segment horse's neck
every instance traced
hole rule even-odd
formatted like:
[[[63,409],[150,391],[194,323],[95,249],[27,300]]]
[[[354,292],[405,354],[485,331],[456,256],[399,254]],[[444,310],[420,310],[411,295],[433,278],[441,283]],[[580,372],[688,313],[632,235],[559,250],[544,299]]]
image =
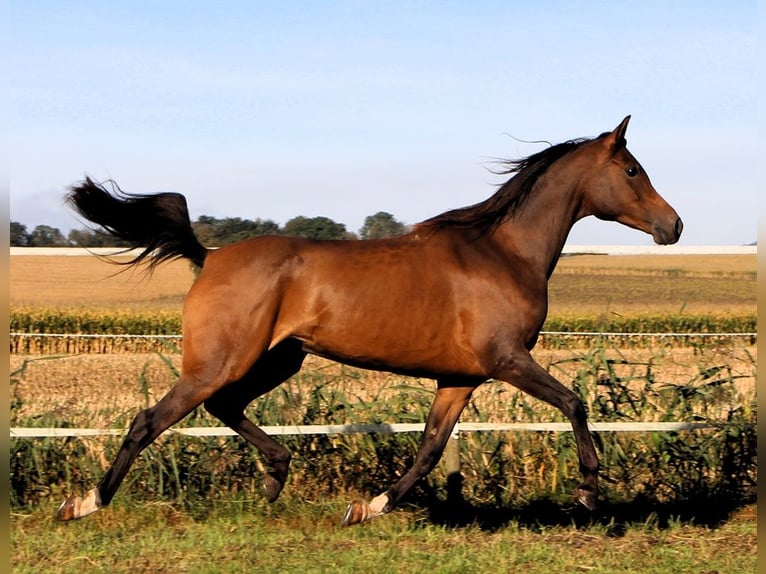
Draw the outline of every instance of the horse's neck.
[[[581,202],[577,189],[577,179],[556,177],[555,173],[542,175],[520,210],[497,228],[493,235],[499,247],[509,251],[509,255],[522,258],[547,278],[552,274],[573,224],[582,217]]]

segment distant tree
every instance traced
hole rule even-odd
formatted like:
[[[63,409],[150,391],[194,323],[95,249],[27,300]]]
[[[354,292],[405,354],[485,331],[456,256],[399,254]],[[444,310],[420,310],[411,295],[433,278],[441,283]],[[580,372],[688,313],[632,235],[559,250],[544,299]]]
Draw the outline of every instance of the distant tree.
[[[67,243],[72,246],[89,248],[92,247],[125,247],[130,246],[128,242],[119,239],[100,231],[87,229],[80,229],[78,230],[71,230],[67,236]]]
[[[338,223],[326,217],[321,216],[308,218],[309,217],[299,216],[287,221],[281,233],[287,235],[307,238],[310,239],[341,239],[349,237],[344,224]]]
[[[45,225],[38,225],[29,235],[29,246],[40,247],[63,246],[67,246],[67,241],[58,228]]]
[[[220,219],[209,216],[200,216],[192,226],[199,240],[204,244],[212,246],[217,246],[229,244],[260,235],[272,235],[281,233],[278,224],[270,220],[257,219],[254,221],[237,217]]]
[[[67,240],[70,245],[78,247],[95,247],[93,239],[95,233],[89,230],[82,229],[78,230],[72,229],[67,236]]]
[[[257,219],[253,222],[255,223],[255,227],[254,231],[256,236],[267,235],[276,235],[281,233],[281,229],[277,223],[271,220],[265,220]]]
[[[407,228],[405,224],[396,220],[392,214],[382,211],[373,215],[366,217],[363,226],[360,230],[360,235],[361,239],[375,239],[398,236],[406,232]]]
[[[192,223],[192,228],[199,241],[204,245],[213,246],[214,241],[213,241],[215,229],[218,220],[213,217],[204,215],[199,217],[196,221]]]
[[[254,221],[246,219],[234,218],[227,218],[222,220],[216,230],[216,236],[224,243],[233,243],[256,236],[279,233],[279,226],[274,222],[269,220],[265,221],[258,219]]]
[[[26,226],[17,221],[10,221],[10,246],[27,246],[29,242],[29,235],[27,232]]]

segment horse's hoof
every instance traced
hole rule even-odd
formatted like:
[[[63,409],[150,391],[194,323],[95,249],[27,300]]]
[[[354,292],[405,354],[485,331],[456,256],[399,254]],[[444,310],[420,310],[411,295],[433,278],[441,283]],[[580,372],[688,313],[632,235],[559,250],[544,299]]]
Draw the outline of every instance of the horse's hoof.
[[[84,498],[77,496],[69,496],[59,508],[56,514],[56,519],[60,521],[69,521],[87,516],[102,508],[100,493],[96,487],[86,493]]]
[[[341,527],[349,526],[360,523],[367,519],[368,515],[368,507],[367,503],[361,500],[354,500],[348,507],[341,521]]]
[[[264,475],[263,484],[266,496],[269,503],[275,502],[278,498],[283,488],[284,484],[279,481],[271,473]]]
[[[76,496],[70,496],[62,503],[57,512],[55,517],[59,521],[70,521],[75,518],[76,500]]]
[[[577,501],[590,511],[595,511],[597,507],[597,494],[592,488],[585,486],[581,486],[577,489],[576,496]]]

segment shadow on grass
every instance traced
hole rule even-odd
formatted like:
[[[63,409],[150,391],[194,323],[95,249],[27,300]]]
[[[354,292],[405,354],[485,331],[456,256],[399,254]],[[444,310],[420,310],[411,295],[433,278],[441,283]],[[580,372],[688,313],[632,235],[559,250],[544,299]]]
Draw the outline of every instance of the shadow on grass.
[[[600,501],[597,509],[591,512],[573,500],[563,503],[544,496],[519,505],[478,505],[464,500],[457,485],[452,485],[448,499],[419,500],[414,503],[424,512],[429,523],[457,528],[471,526],[487,531],[495,531],[512,524],[534,531],[552,527],[569,527],[584,528],[601,527],[609,536],[622,537],[630,528],[649,527],[664,529],[680,523],[711,528],[718,528],[728,521],[735,512],[744,506],[754,502],[754,496],[733,496],[725,494],[701,493],[676,502],[662,503],[644,496],[639,496],[629,501]]]

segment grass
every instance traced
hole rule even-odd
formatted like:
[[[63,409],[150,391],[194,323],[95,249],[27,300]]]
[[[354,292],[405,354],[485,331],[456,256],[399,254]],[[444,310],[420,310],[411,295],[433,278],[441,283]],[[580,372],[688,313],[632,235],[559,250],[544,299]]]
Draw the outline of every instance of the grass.
[[[553,572],[637,573],[646,574],[686,573],[753,574],[756,570],[756,526],[754,505],[727,515],[724,521],[696,525],[668,514],[662,522],[654,512],[640,513],[625,521],[620,511],[608,511],[595,519],[536,520],[531,514],[517,513],[500,527],[488,527],[480,522],[458,527],[423,520],[429,509],[407,508],[360,526],[342,529],[336,525],[347,501],[333,500],[319,504],[292,499],[267,507],[230,504],[201,522],[167,504],[143,504],[123,500],[86,519],[68,524],[56,524],[47,510],[11,514],[11,571],[18,573],[143,572],[163,573],[294,572],[307,573],[391,573],[524,572],[528,574],[549,574]]]
[[[111,458],[120,439],[111,439],[105,454],[98,441],[51,439],[35,443],[11,441],[11,458],[28,457],[11,475],[55,475],[26,492],[33,504],[12,505],[10,571],[35,574],[81,572],[225,573],[245,571],[319,573],[436,573],[521,571],[532,574],[553,572],[750,574],[756,572],[756,506],[726,490],[707,489],[706,480],[720,472],[711,461],[723,450],[704,436],[656,432],[653,446],[631,432],[620,439],[611,435],[599,442],[607,495],[594,515],[574,507],[568,495],[578,475],[568,434],[505,437],[485,433],[474,442],[463,441],[464,498],[444,496],[444,469],[438,468],[396,511],[362,526],[341,530],[337,524],[351,497],[378,491],[409,462],[416,437],[362,439],[357,443],[320,439],[289,443],[295,456],[292,476],[280,500],[271,506],[264,501],[257,483],[261,469],[254,453],[238,438],[208,440],[168,438],[148,448],[130,473],[111,506],[83,520],[65,524],[53,522],[53,513],[73,483],[90,486]],[[741,410],[753,401],[755,361],[746,348],[735,355],[732,349],[672,351],[661,357],[646,350],[603,349],[580,354],[546,351],[543,364],[585,394],[593,418],[634,413],[638,419],[655,410],[673,416],[686,407],[673,397],[680,396],[694,402],[697,417],[755,416]],[[104,426],[125,425],[135,410],[92,412],[107,391],[129,395],[134,406],[146,403],[159,384],[170,384],[172,369],[159,357],[116,355],[111,370],[99,370],[98,363],[109,356],[14,358],[14,414],[41,401],[49,407],[26,412],[38,425],[47,426],[46,412],[75,423],[73,412],[93,420],[103,417]],[[302,423],[350,416],[335,409],[355,392],[365,418],[421,416],[416,399],[425,393],[415,380],[406,385],[378,372],[368,379],[362,372],[319,361],[290,385],[281,387],[255,406],[255,414]],[[526,397],[490,383],[470,408],[466,418],[551,418],[551,413]],[[734,473],[751,464],[754,453],[733,450]],[[620,483],[634,489],[631,496],[611,497]],[[198,412],[183,424],[204,425],[211,423]],[[63,379],[59,397],[48,392],[54,378]],[[654,485],[642,495],[634,495],[640,483]],[[641,469],[647,460],[656,466],[651,473]],[[667,384],[685,382],[672,393]],[[673,485],[684,490],[675,499]]]

